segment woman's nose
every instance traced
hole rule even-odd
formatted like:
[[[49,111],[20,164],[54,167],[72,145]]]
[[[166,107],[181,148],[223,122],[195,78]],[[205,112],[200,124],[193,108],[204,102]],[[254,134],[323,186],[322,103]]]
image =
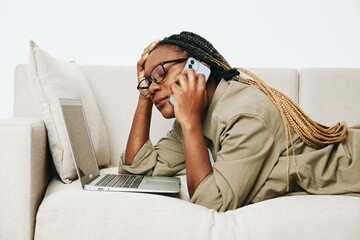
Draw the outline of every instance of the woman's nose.
[[[149,93],[151,94],[155,94],[156,92],[161,90],[162,89],[162,85],[160,84],[152,83],[149,87]]]

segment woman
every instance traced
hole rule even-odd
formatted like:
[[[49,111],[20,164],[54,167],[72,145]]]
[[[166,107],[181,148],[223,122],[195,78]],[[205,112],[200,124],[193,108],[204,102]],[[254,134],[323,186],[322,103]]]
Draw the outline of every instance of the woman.
[[[348,129],[345,124],[338,124],[333,127],[327,127],[317,124],[303,114],[294,103],[281,93],[269,87],[260,79],[251,73],[241,69],[250,79],[243,77],[239,70],[231,68],[227,62],[207,40],[193,33],[183,32],[155,42],[145,49],[137,65],[140,94],[126,150],[122,157],[119,172],[142,173],[157,175],[173,175],[186,168],[188,190],[192,202],[220,211],[235,209],[248,204],[299,191],[315,194],[351,194],[360,192],[360,127]],[[153,104],[165,118],[176,118],[173,129],[154,146],[149,139],[150,120]],[[203,74],[196,74],[193,69],[183,70],[187,57],[193,57],[211,68],[211,73],[207,83]],[[174,106],[169,101],[171,94],[175,100]]]

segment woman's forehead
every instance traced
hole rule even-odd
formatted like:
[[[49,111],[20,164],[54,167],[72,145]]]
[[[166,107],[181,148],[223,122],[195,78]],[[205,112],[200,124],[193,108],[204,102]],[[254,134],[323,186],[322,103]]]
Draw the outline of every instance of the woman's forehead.
[[[178,51],[177,51],[172,47],[164,45],[165,46],[160,46],[154,49],[149,55],[145,63],[145,73],[147,73],[151,71],[154,66],[162,62],[179,58],[184,56],[184,54],[182,54]]]

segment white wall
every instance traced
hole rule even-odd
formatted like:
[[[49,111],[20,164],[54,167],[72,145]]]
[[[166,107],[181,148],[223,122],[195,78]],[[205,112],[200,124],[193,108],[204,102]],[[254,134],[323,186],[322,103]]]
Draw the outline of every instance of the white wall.
[[[58,58],[65,60],[75,60],[80,64],[134,65],[145,46],[153,40],[186,30],[193,31],[207,38],[224,56],[234,66],[259,67],[290,67],[294,68],[313,67],[360,67],[360,1],[356,0],[231,0],[181,0],[177,1],[165,0],[122,1],[118,0],[64,0],[60,1],[40,0],[0,0],[0,119],[12,117],[13,99],[13,76],[15,64],[28,62],[28,42],[31,38],[42,48]]]

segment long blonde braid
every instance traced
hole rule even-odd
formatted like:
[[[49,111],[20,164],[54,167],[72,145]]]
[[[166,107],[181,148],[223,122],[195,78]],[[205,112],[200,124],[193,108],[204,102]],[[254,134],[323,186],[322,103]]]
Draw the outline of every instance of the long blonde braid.
[[[319,124],[306,115],[289,97],[273,88],[269,87],[264,81],[253,73],[243,68],[238,68],[239,71],[252,78],[252,79],[245,78],[239,75],[234,77],[239,81],[251,85],[253,85],[264,92],[272,101],[278,109],[281,115],[285,130],[285,142],[288,159],[287,170],[287,190],[289,190],[290,159],[289,156],[289,145],[291,146],[293,158],[297,176],[301,181],[301,177],[299,173],[298,166],[295,156],[295,152],[291,136],[290,125],[297,134],[305,143],[314,148],[321,148],[330,144],[340,142],[346,138],[347,132],[347,125],[343,122],[330,127]]]

